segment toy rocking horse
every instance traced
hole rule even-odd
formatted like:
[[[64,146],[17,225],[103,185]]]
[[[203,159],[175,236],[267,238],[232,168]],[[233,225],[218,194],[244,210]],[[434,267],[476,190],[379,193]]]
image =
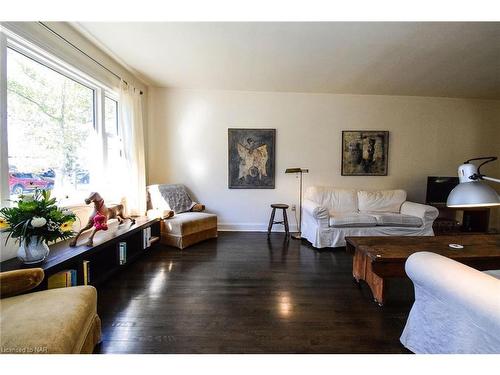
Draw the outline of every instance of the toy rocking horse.
[[[122,224],[126,220],[130,220],[132,224],[135,224],[135,219],[123,215],[124,208],[122,204],[114,205],[111,207],[107,207],[104,203],[104,199],[97,192],[93,192],[84,202],[88,205],[94,202],[94,210],[90,216],[88,222],[85,227],[81,228],[81,229],[73,240],[68,244],[72,247],[76,246],[77,241],[82,232],[94,227],[94,229],[86,244],[88,246],[93,246],[93,238],[98,230],[107,230],[107,220],[115,218]]]

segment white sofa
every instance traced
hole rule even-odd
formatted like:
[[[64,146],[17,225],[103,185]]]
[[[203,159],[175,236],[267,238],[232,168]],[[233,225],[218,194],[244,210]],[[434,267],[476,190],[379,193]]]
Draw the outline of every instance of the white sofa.
[[[411,255],[405,265],[406,272],[413,282],[415,290],[415,301],[410,312],[406,325],[400,339],[401,343],[412,352],[420,354],[472,354],[477,353],[490,354],[495,353],[500,355],[500,271],[490,271],[482,272],[437,254],[428,252],[419,252]]]
[[[369,191],[312,186],[306,190],[303,206],[302,225],[302,237],[308,240],[316,248],[345,246],[345,236],[434,236],[432,225],[439,212],[435,207],[406,201],[406,192],[402,190]]]

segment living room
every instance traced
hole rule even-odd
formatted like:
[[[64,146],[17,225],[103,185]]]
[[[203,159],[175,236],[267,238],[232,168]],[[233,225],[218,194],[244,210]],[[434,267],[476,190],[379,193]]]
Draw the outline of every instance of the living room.
[[[229,15],[145,21],[145,16],[91,21],[53,21],[47,10],[32,19],[4,16],[0,25],[1,153],[0,209],[1,353],[198,354],[500,354],[500,183],[499,145],[500,133],[500,23],[490,18],[463,11],[455,17],[410,17],[361,16],[330,20],[294,16],[269,19]],[[94,19],[70,13],[58,20]]]

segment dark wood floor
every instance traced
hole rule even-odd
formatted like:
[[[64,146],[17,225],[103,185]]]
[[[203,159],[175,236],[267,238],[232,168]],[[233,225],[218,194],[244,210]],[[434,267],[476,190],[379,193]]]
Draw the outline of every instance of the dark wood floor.
[[[317,251],[304,242],[290,240],[288,244],[283,242],[284,234],[272,234],[269,241],[265,233],[222,232],[217,240],[211,240],[182,251],[164,246],[158,245],[98,289],[98,312],[102,320],[103,342],[97,350],[102,353],[408,353],[398,341],[412,303],[412,290],[410,281],[392,283],[387,304],[381,308],[371,301],[371,293],[365,284],[360,289],[354,284],[351,273],[352,257],[342,249]]]

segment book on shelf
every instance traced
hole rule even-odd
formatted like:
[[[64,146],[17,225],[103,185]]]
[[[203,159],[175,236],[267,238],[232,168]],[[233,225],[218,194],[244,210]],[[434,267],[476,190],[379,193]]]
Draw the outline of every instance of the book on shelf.
[[[150,247],[151,245],[151,227],[146,227],[148,228],[143,229],[143,249],[146,249]]]
[[[119,258],[119,264],[122,265],[126,263],[127,259],[127,243],[125,242],[119,242],[118,246]]]
[[[70,271],[71,281],[71,286],[76,286],[77,284],[77,271],[75,269],[71,269]]]
[[[90,283],[90,261],[86,260],[84,260],[83,263],[83,281],[84,285],[89,285]]]
[[[59,288],[75,286],[77,285],[77,274],[76,270],[73,269],[61,271],[52,275],[48,279],[48,289],[52,289]]]

